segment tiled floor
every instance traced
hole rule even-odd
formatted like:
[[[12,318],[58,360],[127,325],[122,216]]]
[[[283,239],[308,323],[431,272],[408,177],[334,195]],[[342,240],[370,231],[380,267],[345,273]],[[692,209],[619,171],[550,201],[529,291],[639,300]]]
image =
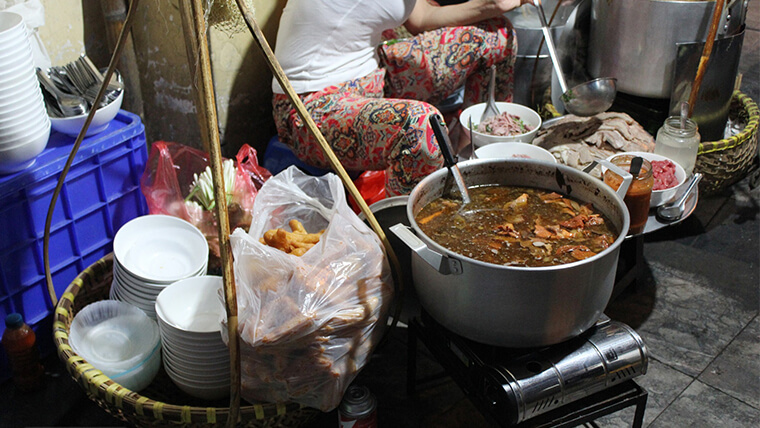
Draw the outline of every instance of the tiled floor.
[[[636,286],[627,288],[608,308],[608,315],[635,328],[648,346],[650,358],[648,373],[637,380],[649,392],[644,425],[654,427],[760,427],[760,188],[750,189],[745,180],[719,195],[701,198],[694,214],[682,223],[647,236],[644,245],[645,272]],[[489,425],[452,380],[444,376],[420,386],[417,395],[406,395],[406,329],[394,331],[359,377],[378,397],[380,426],[388,428],[423,427],[480,427]],[[0,385],[0,427],[45,426],[119,426],[123,424],[97,407],[69,377],[56,357],[51,355],[45,362],[48,374],[47,387],[38,393],[27,395],[17,393],[8,381]],[[743,77],[741,90],[755,100],[760,100],[760,8],[757,0],[751,0],[749,8],[748,24],[740,67]],[[601,427],[628,427],[634,416],[631,408],[595,421]],[[420,378],[439,373],[440,368],[421,344],[417,354]],[[320,416],[310,427],[336,427],[335,412],[333,412]]]

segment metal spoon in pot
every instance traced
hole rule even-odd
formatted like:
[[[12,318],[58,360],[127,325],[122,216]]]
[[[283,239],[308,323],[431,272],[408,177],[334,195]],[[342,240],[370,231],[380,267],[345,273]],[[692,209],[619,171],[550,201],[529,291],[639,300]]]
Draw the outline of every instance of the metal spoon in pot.
[[[442,119],[437,113],[428,118],[435,135],[442,153],[446,167],[449,169],[459,190],[463,201],[463,205],[470,204],[470,199],[468,190],[460,171],[456,163],[450,141],[448,136],[444,129]]]
[[[548,26],[542,5],[540,0],[533,0],[533,4],[538,10],[538,14],[545,40],[562,92],[561,98],[568,112],[577,116],[592,116],[605,111],[611,107],[616,97],[616,79],[607,77],[595,79],[575,86],[569,90],[563,73],[550,30]]]
[[[656,214],[659,219],[666,221],[675,221],[681,218],[685,209],[685,203],[691,194],[694,187],[698,184],[702,177],[701,173],[694,173],[688,186],[680,197],[675,203],[663,205],[657,208]]]

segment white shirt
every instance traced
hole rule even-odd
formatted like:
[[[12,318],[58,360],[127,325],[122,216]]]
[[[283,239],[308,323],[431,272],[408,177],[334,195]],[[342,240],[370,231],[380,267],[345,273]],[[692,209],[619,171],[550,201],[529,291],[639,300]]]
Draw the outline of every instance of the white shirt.
[[[288,0],[282,14],[276,41],[275,55],[294,89],[298,94],[320,90],[328,86],[365,76],[380,67],[375,47],[381,42],[381,33],[385,30],[395,28],[404,23],[412,12],[416,0]],[[274,93],[285,93],[274,78],[272,88]]]

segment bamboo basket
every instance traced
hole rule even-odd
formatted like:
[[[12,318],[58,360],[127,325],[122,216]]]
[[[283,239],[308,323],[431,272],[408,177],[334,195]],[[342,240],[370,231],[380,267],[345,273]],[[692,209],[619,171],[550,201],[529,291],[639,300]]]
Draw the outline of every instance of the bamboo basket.
[[[59,301],[54,313],[53,336],[59,358],[64,362],[70,375],[85,391],[88,397],[114,417],[135,426],[160,426],[219,427],[227,425],[230,412],[227,399],[210,402],[197,399],[186,394],[174,385],[162,367],[153,382],[139,393],[125,388],[113,381],[74,352],[69,344],[69,334],[72,321],[77,312],[90,303],[108,298],[112,277],[113,255],[109,254],[81,272],[67,288]],[[239,406],[237,427],[288,427],[301,426],[310,422],[320,414],[319,410],[292,403],[258,403]]]
[[[701,192],[707,195],[718,193],[733,184],[739,181],[752,171],[758,169],[758,123],[760,119],[760,111],[757,104],[747,95],[735,90],[733,95],[729,112],[729,119],[745,124],[743,130],[734,136],[711,142],[702,142],[699,146],[695,170],[703,174],[703,178],[699,186]]]
[[[135,426],[242,427],[293,427],[306,425],[322,413],[318,410],[295,403],[241,403],[239,359],[237,340],[237,309],[224,187],[222,176],[220,145],[204,15],[201,0],[180,3],[188,59],[193,79],[197,84],[195,95],[203,144],[209,153],[217,208],[223,278],[227,313],[231,367],[231,390],[229,401],[210,402],[192,397],[177,388],[162,367],[150,385],[139,393],[128,389],[113,381],[74,352],[68,341],[71,324],[77,312],[90,303],[108,298],[112,279],[113,254],[108,255],[81,272],[67,288],[59,300],[56,296],[48,263],[48,245],[51,220],[57,197],[70,165],[92,119],[93,111],[89,114],[60,177],[50,205],[46,224],[43,254],[49,293],[54,307],[53,336],[58,355],[75,381],[84,389],[89,398],[114,417]],[[270,67],[295,104],[298,111],[327,154],[335,171],[343,181],[351,195],[357,200],[370,225],[383,243],[393,268],[398,291],[403,290],[398,260],[380,225],[306,111],[284,75],[250,10],[244,0],[238,0],[237,5],[254,39],[264,52]],[[132,0],[127,18],[104,79],[108,83],[117,62],[133,21],[134,11],[141,1]],[[107,85],[103,84],[95,100],[103,98]]]

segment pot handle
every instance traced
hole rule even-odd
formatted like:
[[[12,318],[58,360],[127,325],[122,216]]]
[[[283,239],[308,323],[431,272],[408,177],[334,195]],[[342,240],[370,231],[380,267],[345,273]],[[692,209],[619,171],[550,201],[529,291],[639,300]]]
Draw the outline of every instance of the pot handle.
[[[415,235],[410,228],[403,224],[399,223],[389,228],[399,239],[426,262],[440,273],[445,275],[452,274],[462,274],[462,266],[460,261],[446,256],[428,248],[426,244]]]
[[[595,164],[600,164],[607,168],[612,170],[615,173],[623,178],[623,181],[619,187],[616,192],[621,199],[624,199],[627,192],[632,182],[633,177],[630,173],[615,165],[611,162],[605,159],[599,159],[593,161],[584,171],[588,173],[597,165]]]

